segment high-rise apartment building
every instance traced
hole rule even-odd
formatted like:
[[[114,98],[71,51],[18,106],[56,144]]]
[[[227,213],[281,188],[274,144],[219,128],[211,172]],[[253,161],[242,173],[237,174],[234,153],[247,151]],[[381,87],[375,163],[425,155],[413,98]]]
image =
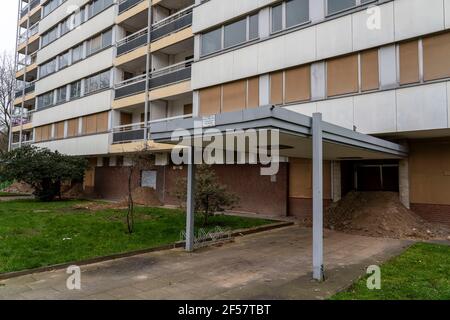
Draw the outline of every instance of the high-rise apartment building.
[[[89,157],[91,165],[84,180],[85,191],[107,198],[118,198],[125,195],[127,168],[131,154],[146,145],[156,158],[138,180],[154,188],[162,203],[174,203],[173,190],[177,178],[185,174],[185,168],[171,164],[169,153],[172,146],[152,141],[151,126],[162,122],[175,123],[181,119],[239,112],[271,105],[309,116],[320,111],[325,121],[350,130],[379,137],[409,147],[409,156],[403,159],[367,160],[354,155],[324,160],[323,176],[325,204],[337,200],[350,190],[399,192],[402,202],[430,221],[450,222],[450,0],[219,0],[90,0],[22,0],[19,8],[18,67],[16,76],[21,85],[16,93],[11,149],[30,143],[64,153]],[[259,165],[215,165],[215,170],[222,181],[242,198],[238,210],[268,214],[305,216],[311,213],[312,186],[311,160],[299,157],[282,157],[278,173],[273,177],[260,176]]]

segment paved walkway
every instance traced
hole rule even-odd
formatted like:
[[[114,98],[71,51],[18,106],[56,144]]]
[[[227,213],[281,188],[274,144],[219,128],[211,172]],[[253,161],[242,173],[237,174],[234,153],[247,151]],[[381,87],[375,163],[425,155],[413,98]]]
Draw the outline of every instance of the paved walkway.
[[[81,267],[81,291],[69,291],[66,287],[67,274],[62,270],[23,276],[6,280],[0,282],[0,299],[324,299],[348,285],[355,279],[364,273],[369,265],[378,264],[387,259],[402,252],[409,243],[404,241],[362,237],[329,231],[325,231],[325,256],[327,280],[323,283],[317,283],[311,280],[311,230],[295,226],[238,238],[235,242],[212,248],[206,248],[190,254],[178,249],[162,252],[153,253]]]

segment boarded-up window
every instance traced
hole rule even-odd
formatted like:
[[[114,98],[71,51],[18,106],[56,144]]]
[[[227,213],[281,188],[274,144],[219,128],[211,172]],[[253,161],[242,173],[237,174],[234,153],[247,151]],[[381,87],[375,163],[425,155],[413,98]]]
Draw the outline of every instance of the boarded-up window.
[[[82,133],[85,134],[92,134],[96,133],[96,126],[97,124],[96,119],[96,115],[94,114],[95,115],[91,115],[83,117],[83,124]]]
[[[64,132],[65,122],[63,121],[55,124],[55,135],[54,135],[56,139],[63,139],[64,137]]]
[[[338,95],[354,93],[358,92],[358,55],[351,55],[330,60],[327,63],[327,92],[328,96],[334,96]]]
[[[96,125],[97,133],[102,133],[108,131],[108,112],[103,112],[96,115]]]
[[[283,102],[283,73],[282,71],[280,72],[276,72],[271,74],[270,77],[270,103],[274,105],[282,104]]]
[[[247,101],[247,108],[252,108],[259,107],[260,103],[259,102],[259,77],[255,77],[248,80],[248,91],[247,96],[248,94]]]
[[[68,119],[67,137],[74,137],[78,135],[79,125],[79,119],[77,118],[69,120]]]
[[[419,60],[418,45],[418,41],[413,41],[409,42],[403,43],[399,45],[400,67],[400,84],[404,85],[405,84],[409,84],[419,82]]]
[[[229,112],[241,110],[246,108],[247,94],[246,95],[247,88],[247,84],[246,80],[242,80],[223,85],[223,103],[222,112]]]
[[[37,143],[38,142],[42,141],[42,127],[36,127],[35,130],[34,135],[34,139]]]
[[[221,86],[217,86],[209,88],[200,90],[200,115],[203,116],[212,115],[220,113],[221,109]]]
[[[362,91],[374,90],[379,89],[379,66],[378,53],[378,49],[366,51],[361,53],[361,87]]]
[[[302,101],[310,100],[311,96],[311,84],[310,65],[306,66],[303,66],[292,69],[287,70],[285,73],[285,102],[288,103]]]
[[[450,77],[450,32],[439,35],[426,38],[423,41],[423,50],[424,72],[424,81],[433,80]]]
[[[52,125],[41,126],[41,141],[46,141],[51,139],[51,135]]]

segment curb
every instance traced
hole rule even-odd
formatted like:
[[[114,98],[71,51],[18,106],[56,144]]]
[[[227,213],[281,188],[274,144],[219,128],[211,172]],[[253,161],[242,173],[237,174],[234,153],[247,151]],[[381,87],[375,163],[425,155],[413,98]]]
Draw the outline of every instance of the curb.
[[[165,251],[184,247],[185,243],[184,241],[180,241],[174,243],[151,248],[132,251],[124,253],[114,254],[106,256],[92,258],[83,260],[64,263],[42,267],[0,274],[0,280],[4,280],[27,275],[65,269],[73,265],[82,266],[97,263],[110,261],[154,252]],[[248,235],[276,229],[294,225],[294,222],[280,222],[253,228],[236,230],[231,233],[232,237],[236,237]]]

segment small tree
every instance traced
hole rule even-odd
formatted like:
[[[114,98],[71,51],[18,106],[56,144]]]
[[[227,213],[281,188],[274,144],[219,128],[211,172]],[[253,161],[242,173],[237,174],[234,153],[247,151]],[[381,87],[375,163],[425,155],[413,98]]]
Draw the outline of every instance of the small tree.
[[[48,149],[38,148],[34,146],[25,146],[3,154],[0,157],[0,180],[13,180],[20,181],[30,184],[34,189],[34,195],[42,201],[53,201],[57,196],[61,199],[61,185],[63,181],[82,181],[86,169],[88,165],[88,161],[81,157],[63,155],[57,152],[52,152]]]
[[[204,226],[208,225],[208,218],[217,212],[221,212],[232,209],[239,201],[237,196],[227,190],[226,186],[219,183],[216,175],[210,165],[200,165],[196,167],[195,184],[195,211],[201,213],[203,217],[203,224]],[[177,180],[177,185],[175,195],[181,202],[182,207],[186,203],[187,193],[187,183],[186,178]]]
[[[4,53],[0,53],[0,153],[6,152],[8,148],[8,143],[10,131],[11,113],[11,108],[13,101],[13,96],[16,84],[14,59],[12,55],[6,52],[2,52]]]
[[[146,146],[142,149],[137,151],[130,156],[130,164],[128,172],[128,183],[127,187],[128,191],[127,204],[127,225],[128,231],[131,235],[134,230],[134,210],[135,206],[133,196],[133,191],[135,187],[133,185],[133,177],[136,173],[140,173],[144,168],[148,167],[149,163],[153,160],[153,156],[148,152]]]

